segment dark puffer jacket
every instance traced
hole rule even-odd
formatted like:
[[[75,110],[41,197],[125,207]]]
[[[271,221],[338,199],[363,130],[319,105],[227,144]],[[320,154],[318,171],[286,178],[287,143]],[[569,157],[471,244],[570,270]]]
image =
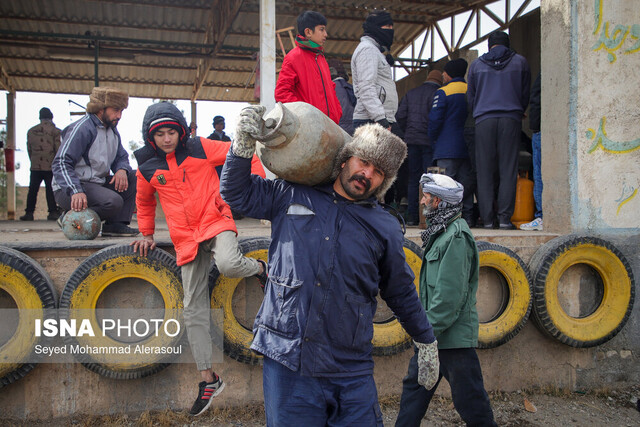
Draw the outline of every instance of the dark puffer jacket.
[[[428,81],[417,87],[409,91],[401,100],[396,116],[397,122],[404,134],[404,140],[406,144],[423,145],[433,145],[428,136],[429,115],[433,102],[434,95],[441,86],[437,83]]]

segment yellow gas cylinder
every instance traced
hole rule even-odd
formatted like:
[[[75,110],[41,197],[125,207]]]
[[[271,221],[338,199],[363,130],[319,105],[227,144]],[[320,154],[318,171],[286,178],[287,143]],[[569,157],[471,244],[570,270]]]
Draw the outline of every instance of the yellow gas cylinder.
[[[533,181],[528,178],[528,174],[524,176],[518,176],[517,181],[515,205],[511,221],[518,229],[521,224],[530,222],[534,219],[535,209],[535,203],[533,195],[533,189],[534,185]]]

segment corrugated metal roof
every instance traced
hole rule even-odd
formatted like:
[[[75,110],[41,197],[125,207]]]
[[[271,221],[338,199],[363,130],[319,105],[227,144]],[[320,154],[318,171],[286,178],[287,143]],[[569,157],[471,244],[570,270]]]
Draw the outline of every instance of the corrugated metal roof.
[[[259,0],[46,0],[1,0],[0,5],[0,87],[6,90],[88,94],[94,85],[96,43],[98,58],[98,77],[101,85],[117,85],[136,97],[179,99],[192,99],[196,92],[198,100],[239,101],[254,101],[254,84],[259,42]],[[434,1],[412,0],[380,1],[362,0],[349,1],[337,0],[277,0],[276,5],[276,23],[278,29],[295,26],[296,15],[307,9],[317,10],[327,16],[329,37],[325,47],[326,56],[342,57],[347,63],[362,34],[362,22],[370,10],[377,8],[389,10],[394,20],[395,38],[393,54],[400,52],[432,22],[496,0],[440,0]],[[287,34],[283,34],[283,43],[287,50],[292,47]],[[283,58],[277,42],[278,62]]]

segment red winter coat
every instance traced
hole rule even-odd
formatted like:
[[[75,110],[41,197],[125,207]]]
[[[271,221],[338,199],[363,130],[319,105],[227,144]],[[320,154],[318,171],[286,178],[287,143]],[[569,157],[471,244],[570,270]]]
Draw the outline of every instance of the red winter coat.
[[[335,91],[335,84],[331,79],[328,64],[323,54],[297,46],[285,56],[275,89],[275,101],[284,103],[301,101],[311,104],[331,118],[334,122],[339,123],[343,112]]]

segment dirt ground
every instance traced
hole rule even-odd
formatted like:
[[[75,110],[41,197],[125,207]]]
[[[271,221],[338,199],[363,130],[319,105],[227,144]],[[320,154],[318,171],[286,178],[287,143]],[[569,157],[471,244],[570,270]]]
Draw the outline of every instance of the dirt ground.
[[[497,392],[489,394],[497,424],[501,426],[560,426],[564,427],[581,426],[631,427],[640,425],[640,413],[636,407],[640,392],[640,385],[613,390],[605,389],[587,393],[553,389],[507,393]],[[262,405],[250,405],[243,407],[214,407],[198,418],[191,417],[184,411],[145,412],[141,414],[131,415],[91,416],[84,415],[42,422],[8,420],[0,418],[0,425],[49,427],[58,426],[179,426],[205,426],[216,425],[228,427],[255,427],[265,425],[264,410]],[[464,426],[450,399],[440,396],[436,396],[420,426]],[[398,412],[399,396],[394,396],[380,400],[385,426],[393,426]]]

